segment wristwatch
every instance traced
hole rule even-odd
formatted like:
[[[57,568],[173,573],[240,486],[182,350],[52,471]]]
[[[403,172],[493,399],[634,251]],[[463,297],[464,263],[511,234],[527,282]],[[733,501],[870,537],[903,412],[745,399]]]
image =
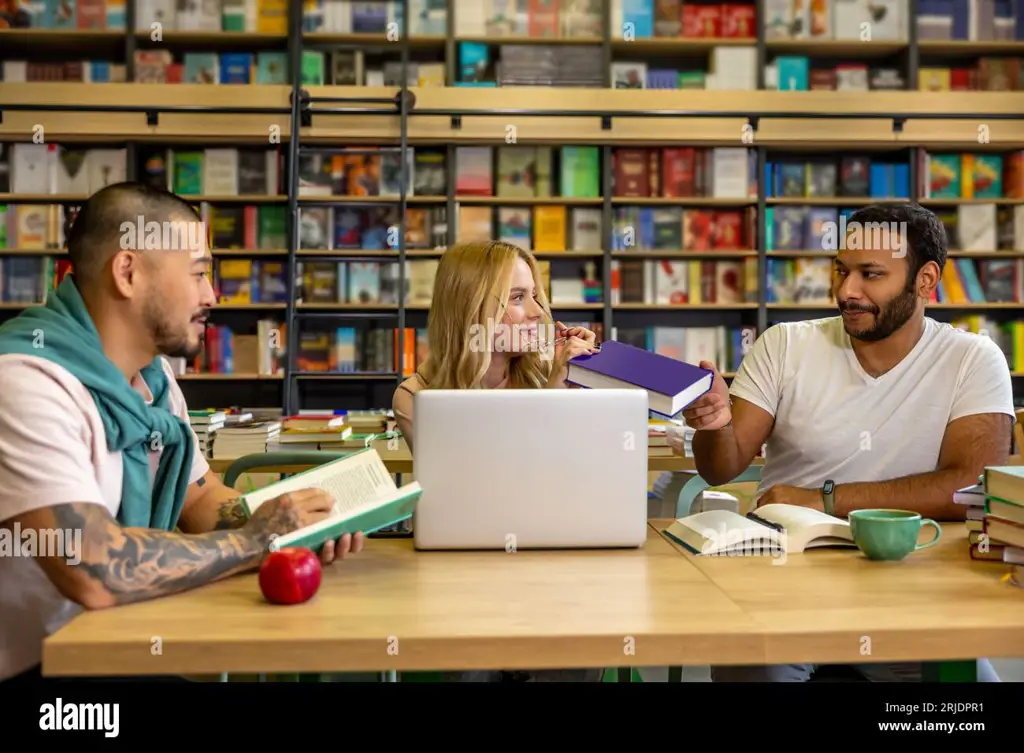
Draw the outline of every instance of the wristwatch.
[[[830,479],[825,481],[821,491],[824,504],[824,512],[829,515],[834,515],[834,493],[835,485],[834,481]]]

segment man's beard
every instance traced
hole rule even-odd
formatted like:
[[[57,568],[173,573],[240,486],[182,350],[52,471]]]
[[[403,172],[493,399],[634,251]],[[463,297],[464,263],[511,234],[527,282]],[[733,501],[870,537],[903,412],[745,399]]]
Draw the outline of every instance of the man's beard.
[[[170,317],[164,315],[161,305],[155,296],[149,296],[143,310],[144,324],[148,330],[153,341],[161,354],[170,358],[183,358],[189,360],[194,358],[202,352],[204,346],[203,339],[199,338],[195,343],[191,341],[191,327],[194,320],[190,321],[185,327],[174,327],[170,321]],[[195,316],[207,316],[207,311],[201,311]]]
[[[854,311],[861,310],[871,312],[875,317],[875,325],[868,330],[854,334],[846,324],[846,331],[852,338],[865,342],[876,342],[886,339],[897,331],[908,322],[915,312],[917,297],[914,288],[914,281],[911,280],[899,294],[880,310],[874,306],[861,306],[853,304],[839,304],[840,311]]]

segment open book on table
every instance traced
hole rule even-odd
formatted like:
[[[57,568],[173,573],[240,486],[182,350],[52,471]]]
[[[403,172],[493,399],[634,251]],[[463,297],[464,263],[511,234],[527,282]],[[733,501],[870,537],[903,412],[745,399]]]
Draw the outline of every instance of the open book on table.
[[[750,555],[763,554],[772,556],[800,553],[809,548],[830,546],[855,547],[848,521],[809,508],[783,504],[767,504],[744,516],[728,510],[713,510],[698,513],[676,520],[664,532],[696,555]]]
[[[375,448],[368,448],[293,476],[244,495],[242,499],[249,517],[265,502],[288,492],[311,488],[323,489],[331,494],[335,501],[333,512],[322,521],[276,538],[271,542],[270,549],[274,551],[287,547],[304,547],[316,550],[328,541],[336,539],[347,533],[354,534],[360,532],[368,534],[411,518],[423,490],[416,481],[398,488]]]

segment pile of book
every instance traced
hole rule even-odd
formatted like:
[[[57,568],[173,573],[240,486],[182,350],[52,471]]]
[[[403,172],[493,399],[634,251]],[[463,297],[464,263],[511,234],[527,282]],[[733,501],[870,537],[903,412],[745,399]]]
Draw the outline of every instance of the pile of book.
[[[189,421],[193,432],[197,437],[201,454],[207,458],[212,457],[212,449],[215,432],[225,425],[226,415],[224,411],[214,410],[189,411]]]
[[[281,428],[281,422],[277,420],[267,420],[261,421],[251,420],[233,425],[227,424],[218,430],[213,449],[213,458],[233,460],[250,454],[267,452],[269,444],[279,435]]]
[[[267,451],[326,451],[331,452],[352,451],[366,447],[371,439],[387,439],[394,432],[395,426],[392,411],[381,409],[375,410],[333,411],[303,410],[296,414],[282,419],[282,431],[268,444]]]
[[[1018,586],[1024,587],[1024,466],[987,467],[982,478],[985,495],[984,535],[988,538],[989,548],[999,547],[1002,561],[1010,567],[1008,580]]]
[[[1003,563],[1010,566],[1007,580],[1024,588],[1024,466],[995,466],[986,468],[976,485],[959,490],[954,495],[954,502],[967,506],[967,527],[969,532],[970,554],[972,559]]]
[[[282,426],[280,434],[268,444],[267,450],[271,452],[280,451],[311,451],[340,449],[353,434],[353,430],[343,415],[303,413],[282,418]]]
[[[556,46],[532,45],[505,45],[500,48],[501,59],[496,64],[496,78],[500,86],[549,86],[572,87],[603,87],[603,67],[601,47],[580,45]]]
[[[669,448],[665,451],[671,454],[678,454],[680,449],[686,457],[693,457],[692,444],[695,431],[692,427],[688,427],[683,419],[667,419],[653,415],[649,417],[648,449],[660,448],[652,454],[661,454],[661,448]]]
[[[956,491],[953,496],[953,502],[966,506],[966,526],[968,533],[969,552],[972,559],[987,561],[1002,561],[1002,551],[998,548],[993,550],[984,534],[985,502],[985,493],[981,478],[979,478],[979,483]]]

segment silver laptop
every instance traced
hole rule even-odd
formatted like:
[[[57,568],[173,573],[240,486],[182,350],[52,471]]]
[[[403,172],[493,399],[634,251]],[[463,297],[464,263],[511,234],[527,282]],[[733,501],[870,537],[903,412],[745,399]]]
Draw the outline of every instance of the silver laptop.
[[[415,548],[427,550],[458,549],[512,550],[546,548],[634,548],[644,546],[647,526],[648,394],[640,389],[484,389],[476,390],[422,390],[414,395],[414,476],[423,489],[412,520]]]

